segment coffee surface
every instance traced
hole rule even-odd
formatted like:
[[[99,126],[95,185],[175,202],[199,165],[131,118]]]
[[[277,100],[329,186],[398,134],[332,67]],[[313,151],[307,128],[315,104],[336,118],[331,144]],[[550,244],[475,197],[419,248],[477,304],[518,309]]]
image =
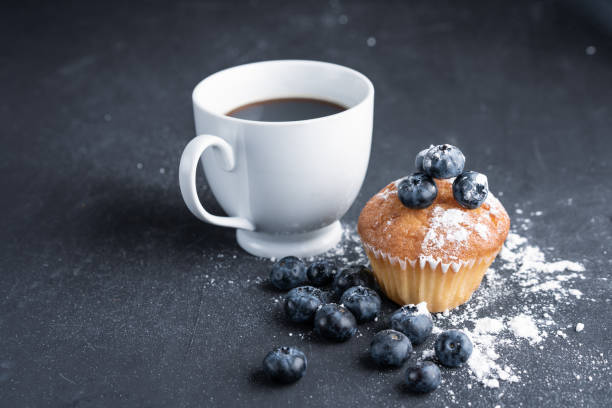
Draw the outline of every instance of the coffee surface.
[[[284,98],[259,101],[238,107],[227,113],[227,116],[256,121],[278,122],[285,121],[294,121],[311,119],[323,117],[335,114],[346,110],[346,108],[335,103],[323,100],[307,98]]]

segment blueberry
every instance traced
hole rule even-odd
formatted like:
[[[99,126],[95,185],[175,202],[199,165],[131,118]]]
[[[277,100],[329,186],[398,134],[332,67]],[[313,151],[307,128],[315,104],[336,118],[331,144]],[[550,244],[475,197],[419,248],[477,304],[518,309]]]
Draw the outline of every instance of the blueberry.
[[[422,209],[431,205],[437,197],[438,190],[434,180],[429,176],[423,173],[415,173],[406,177],[400,181],[397,187],[399,199],[405,207],[416,209]]]
[[[315,286],[323,286],[331,283],[336,273],[336,267],[333,262],[326,260],[318,261],[313,263],[308,267],[307,272],[307,276],[311,283]]]
[[[345,341],[352,337],[356,332],[356,327],[357,323],[355,318],[351,312],[343,306],[333,303],[328,303],[317,310],[314,320],[315,331],[321,336],[331,340],[340,341]]]
[[[417,155],[415,161],[415,165],[417,173],[418,172],[423,172],[423,159],[426,153],[433,147],[435,146],[431,145],[430,146],[430,147],[420,151]]]
[[[281,290],[288,290],[298,286],[304,285],[307,281],[306,266],[300,259],[292,256],[288,256],[279,260],[272,266],[270,274],[270,281],[275,287]]]
[[[488,178],[483,174],[472,171],[467,171],[458,176],[453,183],[453,195],[456,201],[465,208],[472,209],[478,208],[486,199],[488,195]]]
[[[305,374],[307,366],[307,359],[303,352],[293,347],[280,347],[268,353],[263,361],[263,367],[264,371],[270,379],[278,382],[287,384],[297,381]]]
[[[374,362],[380,366],[387,367],[397,367],[401,366],[413,350],[410,340],[402,333],[394,330],[384,330],[377,333],[374,337],[370,345],[370,355]]]
[[[405,380],[408,390],[419,393],[428,393],[438,388],[440,384],[440,370],[433,362],[423,362],[407,368],[405,375]]]
[[[293,322],[306,322],[312,320],[317,309],[322,305],[323,301],[322,299],[323,295],[320,289],[315,288],[311,286],[303,286],[292,289],[287,295],[284,302],[284,308],[286,316]]]
[[[403,333],[409,338],[413,345],[417,345],[425,341],[432,331],[433,323],[431,316],[427,310],[425,302],[418,305],[406,305],[394,312],[390,320],[392,330],[393,329]]]
[[[374,284],[374,280],[371,273],[368,268],[362,265],[355,265],[344,269],[337,273],[332,284],[332,290],[336,297],[340,297],[348,288],[355,286],[359,286],[372,287]]]
[[[422,167],[424,172],[434,178],[445,179],[458,176],[463,170],[465,162],[465,158],[462,152],[457,147],[447,144],[443,144],[430,148],[423,157]]]
[[[380,311],[381,305],[381,300],[378,294],[372,289],[362,286],[355,286],[346,290],[342,296],[341,295],[340,303],[352,312],[358,322],[361,323],[371,321],[377,316]]]
[[[448,367],[458,367],[467,361],[472,353],[473,349],[472,342],[466,334],[458,330],[448,330],[440,334],[437,339],[434,346],[435,352],[438,359],[442,364]]]

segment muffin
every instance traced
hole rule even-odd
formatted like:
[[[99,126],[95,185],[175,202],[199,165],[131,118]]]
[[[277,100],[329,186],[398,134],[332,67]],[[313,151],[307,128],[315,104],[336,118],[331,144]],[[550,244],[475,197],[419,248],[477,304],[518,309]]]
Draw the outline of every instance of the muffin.
[[[391,183],[369,200],[361,212],[358,223],[358,231],[377,280],[382,289],[389,298],[400,305],[426,302],[430,312],[439,312],[456,307],[468,301],[472,294],[478,287],[486,271],[501,249],[509,230],[510,222],[508,215],[501,203],[489,192],[485,200],[478,208],[468,209],[458,203],[453,194],[453,178],[434,180],[437,187],[437,195],[430,206],[421,209],[409,208],[398,199],[398,185],[400,180]]]

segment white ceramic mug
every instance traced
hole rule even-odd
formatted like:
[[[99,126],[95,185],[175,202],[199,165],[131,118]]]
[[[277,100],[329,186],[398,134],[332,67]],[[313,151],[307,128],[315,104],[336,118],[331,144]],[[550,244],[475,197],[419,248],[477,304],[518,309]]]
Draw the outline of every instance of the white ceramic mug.
[[[370,154],[373,114],[374,89],[372,83],[357,71],[331,63],[301,60],[276,60],[241,65],[218,72],[201,81],[194,89],[192,98],[197,136],[187,144],[180,161],[179,178],[181,192],[186,205],[197,218],[216,225],[237,228],[238,244],[249,253],[262,257],[307,256],[319,254],[335,246],[341,238],[342,230],[339,220],[349,208],[358,194],[365,176]],[[233,109],[254,102],[291,97],[321,99],[348,107],[345,111],[328,116],[307,120],[280,122],[253,121],[226,116]],[[196,193],[196,168],[201,158],[210,189],[229,217],[212,215],[203,208]]]

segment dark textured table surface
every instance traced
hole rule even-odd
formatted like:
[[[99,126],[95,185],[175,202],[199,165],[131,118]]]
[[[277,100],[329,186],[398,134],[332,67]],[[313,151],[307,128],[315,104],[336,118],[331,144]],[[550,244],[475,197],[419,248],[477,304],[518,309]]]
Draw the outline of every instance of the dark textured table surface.
[[[470,7],[453,2],[279,2],[179,1],[170,3],[83,2],[5,3],[0,11],[1,150],[0,207],[0,401],[2,407],[336,406],[553,406],[609,406],[612,395],[610,360],[612,199],[612,40],[555,2],[478,2]],[[222,68],[252,61],[283,58],[317,59],[348,65],[368,75],[376,87],[375,122],[370,166],[362,191],[343,221],[353,227],[365,201],[388,182],[410,172],[415,152],[431,143],[449,142],[461,146],[472,168],[487,172],[493,192],[502,192],[505,207],[544,212],[526,236],[543,248],[555,248],[546,255],[583,262],[586,278],[575,285],[592,300],[560,301],[555,318],[558,325],[586,324],[583,333],[568,332],[568,339],[547,337],[543,347],[507,350],[503,357],[524,372],[519,383],[502,383],[500,389],[485,388],[470,378],[467,369],[443,370],[443,387],[429,396],[412,396],[399,388],[400,372],[374,370],[362,357],[375,326],[361,327],[363,335],[341,345],[320,342],[305,328],[286,324],[265,279],[270,262],[250,256],[237,248],[233,231],[201,223],[188,212],[181,200],[176,176],[181,149],[194,134],[190,95],[194,85],[202,78]],[[258,369],[267,350],[282,344],[293,344],[305,350],[311,362],[306,377],[291,387],[275,387],[263,379]],[[523,300],[508,295],[496,307],[514,308]],[[201,198],[214,206],[214,201],[201,176]]]

